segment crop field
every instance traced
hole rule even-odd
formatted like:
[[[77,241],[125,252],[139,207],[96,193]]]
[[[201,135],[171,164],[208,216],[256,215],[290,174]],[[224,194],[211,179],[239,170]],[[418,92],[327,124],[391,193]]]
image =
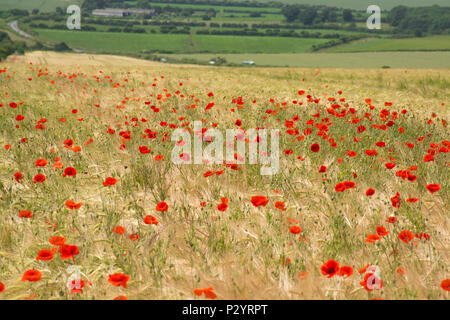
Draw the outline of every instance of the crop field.
[[[81,0],[6,0],[2,0],[1,5],[2,9],[6,10],[15,8],[31,10],[34,9],[38,9],[42,11],[53,11],[57,6],[64,7],[73,4],[81,3]],[[364,10],[373,3],[369,1],[351,0],[316,0],[314,3],[318,5],[322,5],[333,6],[341,8],[348,8],[360,10]],[[423,6],[425,2],[417,0],[396,0],[392,1],[388,0],[378,0],[377,3],[381,8],[388,10],[398,5],[419,6]],[[311,4],[311,0],[278,0],[277,2],[289,4]],[[448,1],[444,0],[432,0],[425,3],[428,5],[433,5],[435,4],[443,6],[448,5]],[[171,3],[170,6],[189,7],[191,5],[176,4]],[[214,6],[214,7],[231,9],[236,7],[233,7]],[[160,3],[154,1],[155,5],[166,5],[168,4]],[[261,0],[258,2],[271,2],[271,0]],[[128,3],[132,4],[136,3],[136,1],[128,1]],[[251,11],[256,9],[250,8]],[[263,11],[267,11],[266,7]],[[203,7],[201,6],[194,6],[197,7]],[[210,6],[203,6],[206,7],[212,7]]]
[[[450,36],[431,36],[424,38],[392,39],[371,39],[363,40],[348,44],[328,49],[327,51],[334,52],[346,52],[391,51],[450,51]]]
[[[56,7],[66,8],[70,5],[80,5],[83,0],[1,0],[0,7],[1,10],[19,9],[26,10],[30,10],[37,9],[43,12],[55,11]]]
[[[449,299],[449,270],[449,131],[450,75],[447,69],[347,69],[239,68],[165,64],[116,56],[35,51],[24,55],[11,55],[0,67],[0,299],[303,299]],[[272,175],[261,174],[264,165],[245,162],[247,151],[257,147],[259,160],[265,158],[263,128],[272,130],[270,153],[273,160],[278,155],[279,165]],[[209,157],[194,165],[191,144],[203,144],[203,152],[215,145],[215,155],[231,152],[232,160],[211,162]],[[221,145],[212,131],[235,129],[231,142]],[[255,139],[250,134],[253,128],[259,133]],[[242,142],[244,151],[235,148]],[[194,127],[198,120],[203,129]]]
[[[450,52],[360,52],[356,53],[322,53],[270,54],[219,54],[230,63],[240,64],[244,61],[253,61],[259,66],[293,67],[316,68],[379,68],[387,67],[394,68],[419,68],[450,69]],[[173,58],[176,60],[193,60],[207,63],[216,56],[209,54],[169,54],[163,56]]]
[[[48,40],[57,41],[63,41],[72,47],[78,49],[87,49],[92,51],[112,53],[124,53],[148,51],[152,50],[161,52],[176,53],[202,52],[221,53],[239,53],[243,52],[250,53],[264,52],[268,53],[305,52],[310,49],[312,45],[326,42],[326,39],[304,38],[262,37],[251,36],[238,37],[232,36],[200,35],[170,34],[150,34],[120,33],[110,32],[106,33],[100,32],[84,32],[60,30],[36,29],[40,37]]]

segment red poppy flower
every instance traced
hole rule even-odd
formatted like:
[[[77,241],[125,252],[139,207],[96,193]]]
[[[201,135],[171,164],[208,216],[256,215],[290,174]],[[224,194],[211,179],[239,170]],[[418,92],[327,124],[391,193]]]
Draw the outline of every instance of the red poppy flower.
[[[398,238],[405,243],[407,243],[412,240],[414,236],[413,232],[412,232],[408,230],[403,230],[398,234]]]
[[[430,162],[434,161],[434,156],[431,154],[427,154],[424,158],[424,160],[422,161],[426,162]]]
[[[335,186],[335,190],[338,192],[342,192],[346,190],[345,185],[342,183],[337,183]]]
[[[36,258],[36,260],[46,260],[44,261],[52,260],[55,252],[57,251],[54,249],[42,249],[41,251],[40,249]]]
[[[43,183],[46,179],[45,175],[41,174],[37,174],[34,178],[33,183]]]
[[[139,240],[139,234],[137,233],[132,233],[129,235],[129,239],[133,241]]]
[[[70,292],[68,293],[70,294],[77,293],[82,294],[83,292],[83,290],[82,290],[85,286],[85,280],[81,279],[74,279],[69,285]]]
[[[391,232],[387,230],[386,229],[386,228],[382,226],[377,226],[376,229],[377,234],[380,236],[385,236]]]
[[[366,155],[370,156],[374,156],[378,155],[377,151],[373,149],[374,150],[365,150]]]
[[[441,288],[447,291],[450,291],[450,279],[446,278],[448,279],[443,280],[441,283]],[[1,293],[1,289],[0,291]]]
[[[156,211],[164,212],[167,211],[168,207],[167,203],[163,201],[161,202],[159,202],[156,206]]]
[[[400,194],[397,192],[395,196],[391,198],[391,202],[393,207],[398,208],[399,208],[401,203]]]
[[[393,169],[395,167],[395,163],[386,163],[385,166],[387,169]]]
[[[115,234],[123,235],[126,231],[126,229],[122,226],[116,226],[112,229],[112,233],[117,233]]]
[[[14,178],[16,181],[16,182],[20,183],[20,180],[23,179],[23,176],[21,172],[19,171],[14,174]]]
[[[312,144],[310,148],[312,152],[317,152],[321,149],[320,148],[319,144],[315,143],[313,144]]]
[[[370,188],[366,191],[366,196],[370,196],[374,195],[375,191],[374,189]]]
[[[20,210],[19,217],[22,218],[32,218],[32,212],[28,210],[22,210],[21,212]]]
[[[396,218],[394,217],[388,217],[387,221],[386,219],[385,221],[389,223],[395,223],[396,222]]]
[[[368,291],[372,291],[375,289],[379,290],[380,289],[381,289],[383,285],[383,281],[377,277],[376,277],[374,273],[366,273],[364,277],[363,281],[360,282],[360,286],[361,285]]]
[[[141,146],[140,145],[139,150],[142,154],[147,154],[151,153],[151,149],[150,149],[146,146]]]
[[[218,210],[223,212],[227,210],[228,206],[228,204],[224,202],[220,202],[222,203],[218,204],[217,208]]]
[[[350,277],[353,273],[353,268],[349,266],[343,266],[339,268],[339,270],[338,275],[341,276]]]
[[[399,267],[399,269],[398,267],[396,271],[398,273],[396,274],[403,275],[406,273],[406,269],[401,267]]]
[[[342,192],[348,189],[356,188],[356,186],[354,182],[348,181],[344,181],[346,182],[339,183],[335,185],[335,190],[338,192]]]
[[[294,225],[295,226],[291,226],[289,229],[290,233],[294,234],[298,234],[302,232],[302,231],[301,227]]]
[[[109,275],[109,277],[108,282],[112,284],[113,286],[127,288],[127,283],[130,278],[131,277],[122,273],[114,273],[116,274]]]
[[[319,169],[319,171],[317,172],[322,173],[326,173],[327,171],[327,167],[322,165]]]
[[[38,159],[35,164],[36,167],[45,167],[47,164],[48,163],[47,160],[43,159]]]
[[[356,187],[355,183],[350,181],[345,181],[344,183],[343,181],[345,188],[345,189],[349,189],[354,188]]]
[[[0,293],[4,292],[6,288],[6,287],[1,281],[0,283]]]
[[[251,203],[256,207],[263,206],[265,207],[269,201],[269,199],[264,196],[253,196],[251,199]]]
[[[80,203],[76,203],[72,200],[67,200],[65,204],[67,208],[69,208],[71,210],[75,210],[79,209],[82,205],[81,201]]]
[[[377,234],[369,234],[366,238],[365,242],[366,241],[368,243],[374,243],[382,238]]]
[[[284,211],[286,210],[285,208],[285,204],[283,202],[279,201],[275,202],[275,207],[280,210]]]
[[[354,157],[358,154],[354,151],[348,150],[347,153],[347,155],[351,157]]]
[[[361,274],[365,273],[367,269],[370,265],[371,264],[368,264],[362,268],[357,271]]]
[[[326,262],[326,263],[322,265],[320,269],[322,274],[330,278],[337,274],[339,271],[339,263],[332,259],[331,259]]]
[[[144,219],[144,223],[147,224],[151,224],[158,225],[159,221],[153,216],[151,215],[147,215]]]
[[[72,139],[68,139],[64,141],[64,146],[67,148],[71,149],[72,145],[73,147],[74,141]]]
[[[203,294],[204,294],[206,298],[210,299],[214,299],[218,296],[212,291],[215,290],[211,287],[203,289],[195,289],[194,292],[195,295],[200,296]]]
[[[117,179],[116,179],[112,177],[107,177],[103,183],[103,186],[112,186],[116,184],[117,183]]]
[[[71,167],[68,167],[64,169],[63,177],[69,176],[74,177],[75,177],[75,176],[77,172],[75,168]]]
[[[129,299],[125,296],[122,295],[115,297],[114,300],[127,300]]]
[[[22,281],[28,281],[32,282],[39,281],[42,277],[42,276],[41,272],[35,269],[30,269],[26,271],[25,271],[22,278]]]
[[[62,259],[74,258],[74,256],[79,254],[79,248],[75,245],[70,245],[62,244],[60,247],[59,251]]]
[[[441,185],[439,184],[428,184],[426,187],[426,188],[429,192],[433,194],[434,193],[440,190],[441,189]]]
[[[49,241],[52,245],[59,246],[63,245],[65,242],[66,240],[67,239],[61,236],[52,236],[49,240]]]

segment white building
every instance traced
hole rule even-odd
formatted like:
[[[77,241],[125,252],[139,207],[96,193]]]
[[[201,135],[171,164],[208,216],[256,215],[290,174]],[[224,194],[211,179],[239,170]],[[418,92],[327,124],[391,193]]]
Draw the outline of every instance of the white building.
[[[122,17],[132,15],[150,15],[155,13],[155,9],[123,9],[111,8],[107,8],[105,9],[96,9],[92,11],[93,16],[94,15],[101,16],[113,16]]]

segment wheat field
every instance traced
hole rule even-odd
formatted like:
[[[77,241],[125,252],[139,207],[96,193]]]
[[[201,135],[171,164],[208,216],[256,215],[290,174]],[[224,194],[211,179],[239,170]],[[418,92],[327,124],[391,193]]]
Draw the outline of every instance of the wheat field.
[[[165,64],[115,56],[34,52],[11,57],[0,66],[0,299],[412,299],[449,299],[449,139],[448,132],[450,77],[449,70],[245,68],[229,68]],[[202,120],[204,128],[280,128],[280,172],[271,176],[260,175],[260,165],[241,164],[213,165],[175,165],[170,159],[175,144],[170,135],[177,128],[191,128],[193,122]],[[75,279],[70,270],[75,267],[80,272]],[[367,285],[369,276],[375,277],[375,285]]]

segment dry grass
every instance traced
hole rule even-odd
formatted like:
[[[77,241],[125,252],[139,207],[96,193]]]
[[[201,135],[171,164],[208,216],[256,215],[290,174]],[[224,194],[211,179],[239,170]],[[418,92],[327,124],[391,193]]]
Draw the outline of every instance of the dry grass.
[[[0,126],[0,280],[7,286],[0,299],[111,299],[119,295],[134,299],[194,299],[193,289],[212,287],[220,299],[444,299],[449,295],[439,286],[449,273],[448,153],[437,153],[434,162],[422,162],[431,142],[439,144],[448,138],[448,131],[440,121],[449,117],[449,75],[447,70],[314,70],[310,69],[218,68],[161,64],[120,57],[35,52],[22,57],[14,57],[1,66],[8,70],[0,76],[1,91]],[[271,177],[259,175],[259,166],[242,165],[239,171],[219,166],[175,166],[169,161],[173,143],[161,141],[162,132],[173,130],[159,125],[161,121],[179,125],[206,118],[205,128],[217,121],[219,129],[234,128],[235,119],[241,119],[245,129],[261,126],[282,130],[280,173]],[[365,112],[373,112],[374,123],[380,124],[378,116],[386,101],[393,101],[392,111],[409,110],[386,131],[371,128],[367,118],[357,125],[344,122],[346,118],[334,118],[323,109],[330,107],[328,97],[342,98],[363,117]],[[293,141],[285,132],[284,122],[298,114],[302,119],[295,124],[301,136],[307,122],[320,107],[322,116],[335,122],[328,133],[339,145],[334,149],[314,131],[302,141]],[[54,235],[61,235],[81,250],[74,260],[62,260],[57,254],[51,261],[36,261],[37,251],[51,247],[47,240]],[[381,267],[384,284],[382,289],[368,292],[359,284],[363,277],[357,271],[368,263]],[[78,265],[91,282],[82,295],[69,293],[66,287],[67,266]],[[347,279],[338,276],[328,279],[320,273],[320,266],[330,258],[352,267],[355,273]],[[405,244],[397,238],[398,232],[405,229],[430,234],[430,239]],[[108,275],[116,272],[131,275],[127,288],[117,288],[108,283]],[[376,244],[365,243],[366,236],[375,232],[375,226],[385,226],[391,233]],[[53,169],[54,157],[60,157],[64,167],[73,166],[78,172],[76,178],[62,177],[62,169]],[[417,181],[409,182],[395,176],[395,170],[405,170],[417,164]],[[21,282],[22,272],[32,268],[40,270],[44,277],[35,283]],[[255,195],[265,195],[271,200],[266,207],[254,208],[249,200]],[[346,180],[355,181],[357,188],[340,193],[334,190],[335,184]],[[302,239],[290,233],[288,217],[300,221]],[[121,151],[118,131],[130,130],[132,138]],[[63,141],[70,138],[82,148],[81,153],[65,148]],[[320,99],[320,104],[308,103],[306,97],[296,94],[301,89]],[[159,132],[156,140],[141,139],[146,127]],[[424,188],[427,183],[440,183],[442,190],[432,195]],[[68,210],[64,204],[69,199],[84,203],[79,210]],[[400,209],[393,208],[390,199],[398,191],[403,199]],[[233,113],[231,100],[240,96],[247,102]],[[150,213],[161,222],[157,225],[145,225],[143,219]],[[105,188],[101,182],[109,176],[118,178],[118,184]],[[170,208],[164,213],[154,211],[158,201],[166,201]],[[222,196],[230,200],[226,212],[216,210]],[[43,172],[48,179],[42,184],[33,184],[33,176]],[[204,178],[203,172],[224,169],[224,175]],[[384,167],[389,155],[395,158],[396,167],[390,171]],[[32,210],[32,219],[18,218],[19,210]],[[120,236],[110,231],[117,225],[126,227],[126,234]],[[314,141],[322,145],[319,153],[313,153],[308,149]],[[142,145],[150,146],[152,154],[140,154],[137,148]],[[50,163],[44,168],[35,168],[35,161],[42,158]],[[48,119],[43,130],[35,129],[36,122],[42,118]],[[378,157],[368,157],[363,152],[368,149],[378,149]],[[19,185],[12,177],[17,170],[25,177]],[[275,209],[275,201],[284,201],[287,211]],[[150,121],[127,126],[133,117]],[[355,128],[362,123],[369,129],[360,135]],[[144,101],[160,107],[161,111],[155,114]],[[395,214],[399,222],[391,225],[384,221]],[[368,110],[365,98],[371,98],[376,110]],[[377,191],[373,197],[365,197],[365,191],[370,187]],[[11,101],[25,103],[14,110],[8,106]],[[127,236],[135,231],[141,238],[132,242]],[[213,100],[216,105],[206,113],[203,107]],[[357,151],[355,159],[346,156],[346,149]],[[426,123],[433,112],[438,114],[431,126]],[[320,165],[327,165],[327,174],[317,173]],[[404,202],[407,197],[420,197],[417,203]],[[418,142],[411,151],[403,142]],[[383,140],[387,148],[377,148],[374,143]],[[154,161],[155,154],[164,154],[164,161]],[[106,132],[108,125],[117,130],[113,136]],[[14,120],[18,113],[26,117],[21,123]],[[284,156],[284,149],[293,149],[294,155]],[[291,259],[288,267],[281,263],[283,257]],[[276,115],[265,114],[266,109],[278,110]],[[396,272],[399,267],[407,268],[403,276]],[[364,137],[361,143],[352,142],[355,136]],[[305,104],[300,106],[291,103],[295,98]],[[401,126],[407,130],[403,135],[396,130]],[[421,136],[427,137],[422,143],[416,140]],[[51,229],[46,221],[58,225]],[[91,137],[94,143],[83,146]],[[2,147],[11,144],[9,151]]]

